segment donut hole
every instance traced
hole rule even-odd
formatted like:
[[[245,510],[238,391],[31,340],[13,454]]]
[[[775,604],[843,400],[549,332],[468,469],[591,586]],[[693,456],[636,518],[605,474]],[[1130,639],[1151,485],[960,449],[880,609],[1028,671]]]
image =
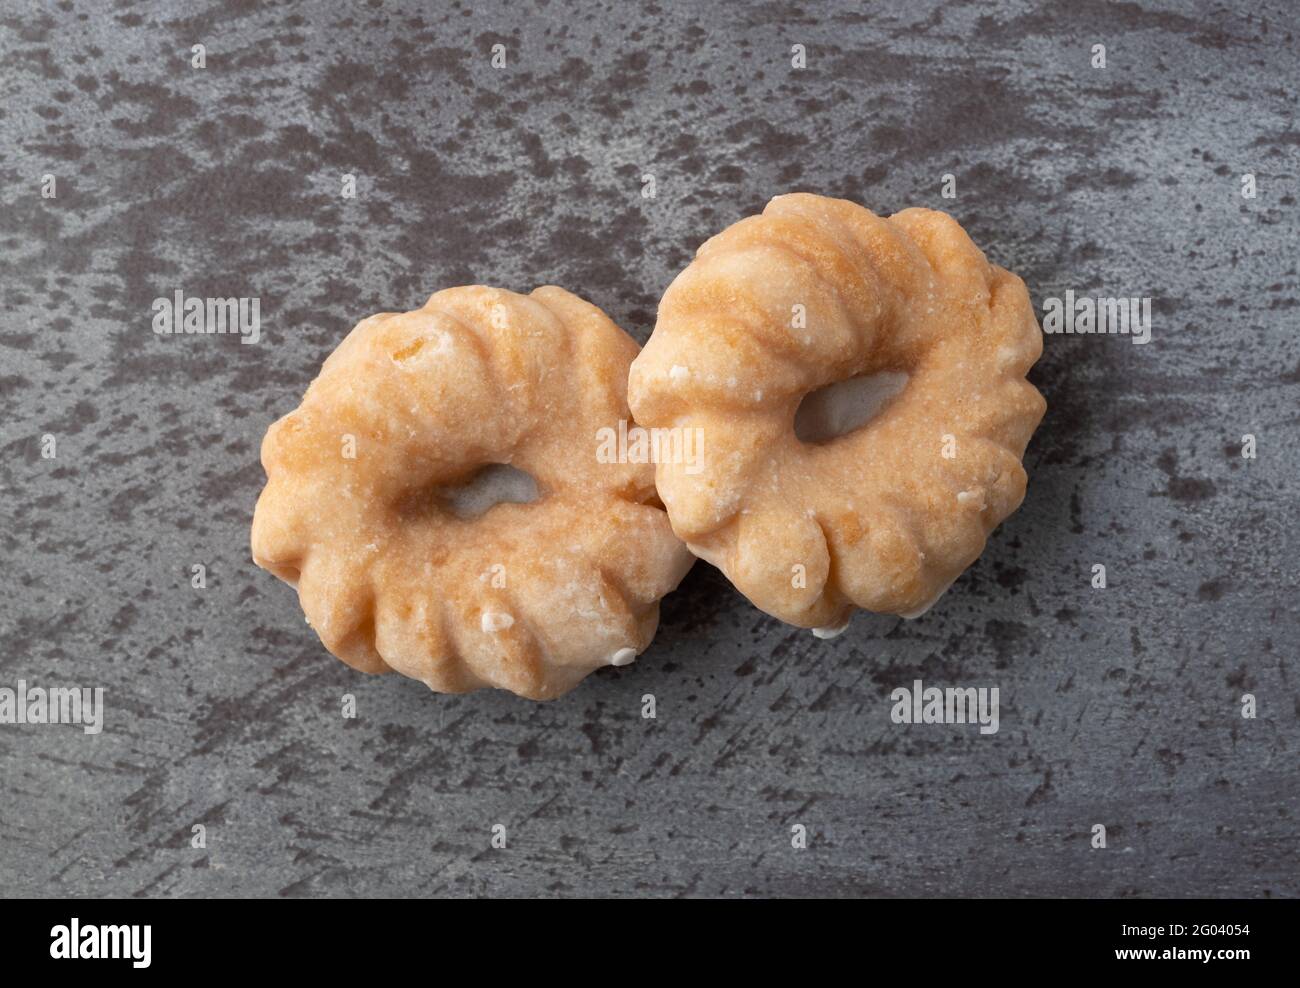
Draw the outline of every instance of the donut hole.
[[[862,428],[884,411],[904,391],[910,376],[902,371],[881,371],[856,376],[824,386],[805,395],[797,408],[794,419],[794,431],[798,440],[806,444],[824,444]]]
[[[485,514],[492,508],[501,503],[527,504],[535,502],[539,496],[538,484],[532,475],[508,464],[488,464],[475,472],[460,484],[439,486],[424,493],[417,503],[411,504],[407,508],[429,508],[435,505],[463,520],[475,519]]]

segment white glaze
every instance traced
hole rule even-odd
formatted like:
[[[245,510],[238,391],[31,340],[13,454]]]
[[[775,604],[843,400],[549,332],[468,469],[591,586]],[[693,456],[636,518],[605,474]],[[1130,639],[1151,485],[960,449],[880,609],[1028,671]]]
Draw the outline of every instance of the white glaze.
[[[819,627],[811,629],[814,636],[819,639],[826,640],[835,638],[843,634],[848,628],[852,619],[852,615],[841,625],[833,627]]]
[[[481,628],[484,633],[494,634],[500,631],[510,628],[514,622],[513,616],[504,612],[484,611],[481,618]]]

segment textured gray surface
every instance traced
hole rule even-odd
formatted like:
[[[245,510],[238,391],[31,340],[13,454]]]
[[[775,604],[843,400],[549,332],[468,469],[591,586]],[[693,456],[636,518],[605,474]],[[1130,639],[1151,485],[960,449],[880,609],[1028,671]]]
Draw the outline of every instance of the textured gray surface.
[[[0,682],[105,687],[106,729],[0,724],[0,891],[9,895],[815,894],[1293,895],[1300,892],[1300,688],[1296,684],[1300,348],[1297,338],[1297,27],[1295,5],[1069,1],[988,5],[642,5],[559,1],[530,4],[7,4],[0,28],[2,175]],[[918,622],[860,615],[847,635],[825,644],[756,612],[704,563],[666,603],[658,641],[633,667],[599,673],[563,700],[541,706],[496,693],[442,698],[401,677],[365,678],[327,656],[305,624],[292,591],[250,564],[247,547],[262,432],[294,404],[326,354],[363,315],[417,306],[435,288],[478,281],[523,291],[551,282],[583,294],[644,341],[661,291],[706,236],[790,189],[846,196],[883,213],[921,204],[953,211],[993,260],[1023,275],[1035,300],[1065,292],[1155,297],[1154,340],[1052,336],[1033,376],[1050,408],[1028,452],[1029,497],[938,607]],[[1001,732],[890,723],[888,692],[919,677],[932,684],[1000,687]],[[261,297],[263,341],[153,335],[150,301],[180,288],[193,295]],[[1092,824],[1108,826],[1109,849],[1089,848]],[[1092,564],[1108,566],[1109,589],[1089,587]],[[1259,719],[1241,719],[1239,698],[1257,695]],[[1258,459],[1239,457],[1242,434],[1258,436]],[[192,564],[208,566],[208,589],[189,587]],[[342,693],[357,696],[358,719],[339,717]],[[809,849],[791,849],[791,825],[808,827]],[[337,195],[347,172],[359,176],[358,199]],[[958,199],[939,198],[943,173],[957,176]],[[508,826],[508,849],[489,849],[495,823]],[[194,42],[208,46],[207,69],[189,67]],[[794,43],[808,46],[808,68],[790,70]],[[1108,68],[1089,66],[1092,44],[1108,46]],[[208,827],[207,849],[190,848],[192,824]],[[1258,198],[1240,196],[1244,172],[1258,176]],[[58,199],[40,198],[45,173],[57,175]],[[657,175],[658,198],[640,197],[644,173]],[[646,692],[657,696],[658,719],[639,716]],[[40,457],[44,434],[57,436],[57,458]]]

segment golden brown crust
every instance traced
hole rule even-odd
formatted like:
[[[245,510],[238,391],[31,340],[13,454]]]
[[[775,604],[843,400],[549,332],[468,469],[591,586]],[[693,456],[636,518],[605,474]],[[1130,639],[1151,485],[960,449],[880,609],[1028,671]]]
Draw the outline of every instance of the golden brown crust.
[[[537,700],[558,696],[627,649],[644,650],[655,634],[659,599],[677,585],[693,560],[655,503],[652,464],[597,462],[597,430],[629,419],[625,379],[638,345],[594,306],[557,287],[541,287],[528,296],[475,285],[438,292],[414,313],[376,315],[361,322],[326,361],[299,408],[270,427],[261,457],[269,480],[253,517],[252,548],[256,563],[296,586],[308,620],[330,652],[364,672],[396,670],[447,693],[494,685]],[[493,462],[508,464],[533,476],[541,496],[531,504],[501,503],[473,519],[449,511],[441,493]]]
[[[944,213],[910,208],[885,220],[849,202],[797,193],[774,198],[760,216],[746,218],[706,242],[664,294],[654,335],[632,365],[628,396],[635,416],[643,426],[703,429],[704,467],[693,473],[674,463],[659,464],[656,483],[675,530],[697,555],[715,564],[761,609],[795,625],[826,628],[845,624],[855,607],[905,615],[926,608],[982,551],[988,534],[1021,503],[1027,482],[1020,460],[1046,404],[1023,376],[1041,354],[1041,337],[1025,287],[1018,277],[989,263],[956,222]],[[905,391],[864,427],[819,446],[799,442],[792,427],[802,397],[832,382],[881,371],[905,371],[909,376]]]

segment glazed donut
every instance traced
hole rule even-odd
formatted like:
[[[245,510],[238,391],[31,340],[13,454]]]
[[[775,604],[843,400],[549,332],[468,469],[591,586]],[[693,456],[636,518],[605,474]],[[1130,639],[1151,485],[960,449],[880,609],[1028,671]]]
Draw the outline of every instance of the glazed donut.
[[[436,292],[419,311],[375,315],[361,322],[330,355],[297,409],[271,426],[261,448],[268,482],[256,506],[251,548],[255,562],[296,587],[308,621],[330,652],[364,672],[395,670],[446,693],[493,685],[536,700],[559,696],[601,665],[625,665],[649,645],[657,628],[659,599],[677,585],[694,559],[673,533],[655,494],[652,464],[597,461],[596,431],[629,419],[625,380],[638,345],[596,307],[557,287],[541,287],[528,296],[476,285]]]
[[[1042,352],[1041,336],[1025,286],[1018,277],[989,263],[954,219],[940,212],[910,208],[884,220],[854,203],[807,194],[774,197],[761,215],[743,219],[705,243],[663,295],[653,335],[631,368],[628,399],[642,427],[698,429],[703,440],[703,468],[690,473],[677,463],[657,464],[657,486],[675,531],[695,554],[719,567],[740,591],[765,612],[828,637],[845,628],[855,608],[915,617],[928,608],[982,551],[987,537],[1023,500],[1027,479],[1020,460],[1046,404],[1024,376]],[[848,402],[860,422],[875,407],[875,417],[850,430],[827,396]]]

